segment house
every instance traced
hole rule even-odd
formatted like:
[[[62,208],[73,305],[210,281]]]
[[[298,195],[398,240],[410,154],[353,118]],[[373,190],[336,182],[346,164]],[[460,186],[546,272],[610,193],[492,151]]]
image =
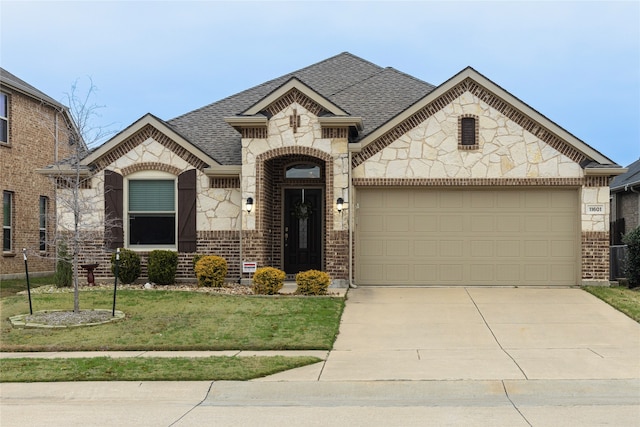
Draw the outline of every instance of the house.
[[[7,278],[24,276],[25,266],[21,250],[27,249],[30,272],[53,272],[55,253],[51,244],[55,228],[56,194],[54,186],[48,178],[34,172],[38,169],[69,156],[73,149],[70,137],[73,122],[67,108],[39,90],[4,69],[0,68],[0,188],[3,198],[3,208],[0,214],[3,226],[3,243],[0,267],[0,278]]]
[[[84,192],[104,195],[93,224],[105,235],[85,250],[98,263],[97,276],[110,276],[109,255],[116,246],[140,251],[143,260],[150,249],[169,249],[179,252],[178,277],[193,278],[192,259],[197,252],[223,256],[229,262],[229,279],[251,279],[242,269],[243,261],[281,268],[291,277],[300,270],[319,269],[329,272],[336,285],[465,285],[546,286],[609,282],[609,181],[624,169],[470,67],[436,87],[392,68],[384,68],[348,53],[343,53],[166,121],[148,113],[84,158],[82,164],[92,183]]]
[[[623,235],[640,226],[640,159],[634,162],[627,167],[628,171],[625,173],[616,177],[611,183],[610,187],[611,195],[611,212],[612,230],[611,241],[612,245],[621,245]]]

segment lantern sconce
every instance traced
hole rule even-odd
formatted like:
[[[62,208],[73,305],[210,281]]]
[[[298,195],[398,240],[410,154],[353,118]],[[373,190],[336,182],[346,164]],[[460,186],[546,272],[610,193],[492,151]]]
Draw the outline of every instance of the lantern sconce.
[[[246,210],[248,214],[250,214],[253,208],[253,199],[252,197],[248,197],[246,201]]]
[[[338,212],[341,213],[343,209],[344,201],[342,197],[341,197],[337,199],[336,207]]]

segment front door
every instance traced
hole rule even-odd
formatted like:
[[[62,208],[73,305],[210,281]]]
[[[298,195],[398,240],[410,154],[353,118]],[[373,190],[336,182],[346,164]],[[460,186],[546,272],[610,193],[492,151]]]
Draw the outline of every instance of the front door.
[[[311,269],[321,270],[322,258],[322,189],[310,189],[298,188],[296,189],[285,189],[285,200],[283,244],[284,248],[284,269],[287,274],[293,274]]]

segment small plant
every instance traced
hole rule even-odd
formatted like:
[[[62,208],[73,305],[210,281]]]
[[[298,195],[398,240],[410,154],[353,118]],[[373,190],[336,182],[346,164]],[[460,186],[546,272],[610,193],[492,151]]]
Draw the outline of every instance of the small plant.
[[[118,278],[122,283],[127,284],[133,283],[140,276],[141,270],[141,264],[139,255],[134,251],[126,249],[121,249],[120,254],[120,259],[118,271]],[[116,257],[116,253],[113,253],[111,257],[111,271],[115,276]]]
[[[626,266],[626,274],[629,281],[629,287],[636,287],[640,286],[640,227],[638,227],[623,236],[622,241],[627,245]]]
[[[264,295],[273,295],[278,293],[283,286],[286,275],[284,271],[278,269],[273,267],[262,267],[257,269],[253,276],[252,289],[255,294]]]
[[[203,254],[195,254],[192,259],[192,264],[194,272],[194,275],[196,270],[195,268],[198,261],[205,256],[207,255]]]
[[[327,273],[316,270],[310,270],[298,273],[296,276],[296,280],[297,288],[295,293],[301,295],[325,295],[331,282],[331,278]]]
[[[169,285],[175,283],[175,279],[178,261],[178,256],[176,252],[168,250],[154,250],[149,253],[148,266],[148,279],[153,283],[160,285]]]
[[[73,275],[72,266],[70,262],[68,251],[66,243],[61,243],[58,248],[56,268],[54,276],[54,280],[57,287],[69,287],[72,285]]]
[[[225,259],[221,257],[212,255],[206,255],[199,258],[195,264],[195,270],[198,281],[198,286],[211,287],[222,287],[224,284],[224,280],[227,274],[227,263]]]

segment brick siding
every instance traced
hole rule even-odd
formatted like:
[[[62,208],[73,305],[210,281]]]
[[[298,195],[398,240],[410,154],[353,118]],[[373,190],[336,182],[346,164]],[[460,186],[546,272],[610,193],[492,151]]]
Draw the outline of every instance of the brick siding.
[[[581,244],[582,248],[582,279],[588,281],[609,281],[609,232],[582,232]]]

